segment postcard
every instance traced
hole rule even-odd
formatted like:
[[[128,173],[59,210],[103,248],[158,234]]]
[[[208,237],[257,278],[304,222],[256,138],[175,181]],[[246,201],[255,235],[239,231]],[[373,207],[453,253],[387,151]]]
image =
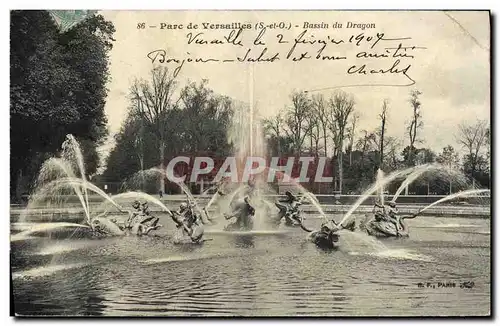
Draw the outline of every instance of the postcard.
[[[194,10],[188,11],[14,10],[10,11],[10,223],[11,315],[18,317],[48,316],[183,317],[368,317],[491,316],[491,113],[490,78],[491,30],[490,11],[266,11]]]

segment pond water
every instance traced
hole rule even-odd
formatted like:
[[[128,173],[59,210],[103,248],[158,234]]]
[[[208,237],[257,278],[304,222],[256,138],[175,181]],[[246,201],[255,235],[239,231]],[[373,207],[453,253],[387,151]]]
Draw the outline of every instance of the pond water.
[[[490,315],[490,219],[429,217],[422,217],[409,221],[410,238],[377,240],[360,233],[342,232],[340,249],[332,252],[320,250],[307,240],[305,232],[299,229],[283,228],[276,231],[262,231],[233,233],[218,231],[221,227],[208,228],[205,237],[209,240],[201,245],[173,245],[172,240],[174,227],[167,216],[161,216],[161,222],[165,227],[157,231],[154,236],[98,239],[53,239],[33,237],[11,243],[11,265],[15,311],[18,315],[171,316],[425,316]],[[310,217],[307,224],[317,226],[322,222]],[[467,289],[459,286],[464,282],[472,282]]]

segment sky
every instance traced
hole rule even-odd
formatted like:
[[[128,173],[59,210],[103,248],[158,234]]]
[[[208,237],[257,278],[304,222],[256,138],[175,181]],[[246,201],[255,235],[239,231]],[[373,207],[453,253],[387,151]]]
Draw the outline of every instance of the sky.
[[[251,44],[259,32],[254,25],[262,21],[265,25],[282,22],[287,26],[285,30],[268,27],[262,39],[270,54],[279,53],[279,61],[251,63],[231,62],[185,63],[177,76],[180,87],[189,80],[198,82],[208,78],[210,86],[215,92],[250,104],[264,117],[269,117],[290,104],[290,94],[297,90],[328,96],[336,89],[342,89],[354,97],[356,110],[360,116],[358,134],[363,130],[371,131],[379,126],[378,118],[384,99],[390,101],[386,134],[402,139],[407,146],[408,138],[406,128],[412,113],[409,97],[410,90],[418,89],[421,93],[421,113],[424,124],[419,137],[423,142],[416,147],[428,147],[438,152],[448,144],[458,147],[456,139],[458,125],[480,119],[490,120],[490,25],[488,12],[422,12],[389,11],[383,12],[324,11],[103,11],[104,17],[114,23],[116,29],[114,47],[110,54],[110,66],[111,80],[108,86],[109,92],[105,109],[111,134],[118,132],[129,107],[128,90],[134,78],[146,78],[161,56],[153,64],[147,53],[163,49],[167,58],[211,58],[220,60],[242,58],[248,48],[256,57],[264,47]],[[314,60],[321,44],[299,44],[294,51],[294,57],[306,52],[313,57],[296,62],[285,58],[294,41],[304,29],[305,23],[329,23],[328,29],[307,29],[305,36],[308,40],[332,38],[345,41],[339,45],[328,44],[321,55],[347,57],[341,60]],[[208,45],[188,44],[188,32],[206,40],[221,39],[228,34],[228,30],[203,29],[203,22],[216,24],[238,22],[251,24],[253,29],[243,31],[240,36],[242,46],[227,44]],[[355,56],[361,52],[381,54],[388,48],[392,56],[399,45],[407,47],[416,46],[416,50],[406,52],[414,57],[399,58],[398,70],[411,65],[407,72],[408,77],[401,73],[373,74],[347,74],[348,67],[366,65],[366,70],[388,70],[398,58],[365,59]],[[161,23],[183,25],[183,29],[159,29]],[[348,22],[355,24],[374,24],[374,28],[348,28]],[[349,38],[364,33],[359,46],[348,42]],[[189,22],[200,25],[198,29],[186,29]],[[382,40],[372,47],[378,33],[383,33]],[[179,65],[172,62],[165,65],[173,70]],[[406,87],[396,86],[410,83],[410,78],[415,81],[414,85]],[[279,33],[288,44],[278,44]],[[144,29],[137,28],[140,23],[146,24]],[[391,86],[372,86],[381,84]]]

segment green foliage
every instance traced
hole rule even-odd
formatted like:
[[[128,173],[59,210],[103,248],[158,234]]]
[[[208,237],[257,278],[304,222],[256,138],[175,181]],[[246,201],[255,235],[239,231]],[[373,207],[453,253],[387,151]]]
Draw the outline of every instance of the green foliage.
[[[112,36],[115,27],[101,16],[90,17],[64,33],[59,33],[58,28],[47,11],[11,11],[11,49],[10,53],[11,69],[10,97],[11,129],[11,195],[14,195],[19,173],[31,178],[42,162],[41,158],[58,151],[66,135],[70,133],[85,143],[87,169],[90,175],[96,171],[98,159],[94,146],[101,143],[107,133],[104,106],[107,92],[106,85],[109,77],[108,68],[108,52],[111,48]]]

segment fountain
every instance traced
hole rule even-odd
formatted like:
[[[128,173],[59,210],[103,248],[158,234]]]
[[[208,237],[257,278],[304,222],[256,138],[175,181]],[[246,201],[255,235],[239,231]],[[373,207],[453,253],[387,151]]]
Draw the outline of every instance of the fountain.
[[[37,188],[44,184],[48,181],[59,178],[62,176],[69,178],[66,180],[82,180],[81,185],[68,184],[73,189],[79,200],[84,211],[87,223],[90,224],[91,220],[89,209],[89,205],[87,188],[85,187],[87,180],[81,149],[73,135],[67,135],[65,140],[62,145],[61,158],[50,158],[42,165],[36,184]],[[36,191],[34,196],[39,200],[43,198],[45,193],[51,191],[50,187],[44,187],[42,190]],[[75,171],[76,169],[79,173],[79,176]],[[59,185],[58,187],[62,188],[63,186]],[[30,207],[28,204],[28,211],[28,212]]]
[[[455,171],[450,171],[448,168],[438,164],[426,164],[392,172],[392,173],[385,177],[382,170],[378,169],[375,183],[369,187],[351,207],[339,223],[342,225],[353,216],[353,214],[363,202],[376,192],[380,199],[381,204],[384,205],[384,187],[394,181],[403,177],[404,179],[393,197],[392,202],[395,202],[403,190],[420,177],[426,173],[431,172],[439,174],[444,174],[449,177],[454,177],[456,181],[464,179],[463,175]],[[414,218],[428,209],[438,204],[461,197],[466,197],[490,191],[487,189],[474,189],[451,194],[444,198],[438,200],[428,205],[412,215],[402,217],[401,222],[406,235],[408,230],[402,220],[406,218]],[[375,216],[371,215],[362,223],[365,227],[375,220]],[[384,228],[388,228],[392,228],[391,222],[380,221],[379,223],[385,223]],[[389,229],[386,229],[387,233],[382,234],[390,234]],[[374,228],[372,233],[377,233]]]
[[[62,146],[61,156],[50,158],[42,164],[36,184],[36,188],[20,218],[18,223],[35,222],[29,229],[25,230],[13,237],[14,240],[20,237],[25,237],[37,232],[58,230],[68,228],[75,228],[74,233],[80,229],[94,230],[95,221],[113,229],[117,229],[102,218],[107,212],[99,214],[99,208],[109,204],[123,212],[122,207],[116,202],[116,198],[123,198],[127,196],[132,196],[150,201],[156,204],[160,204],[165,211],[170,212],[167,208],[152,196],[140,192],[125,194],[112,198],[101,189],[87,179],[82,151],[79,144],[72,135],[68,135]],[[51,208],[53,202],[60,204],[73,197],[75,193],[85,218],[70,224],[66,221],[40,221],[40,215],[33,215],[34,209],[45,203],[44,208]],[[105,202],[92,211],[89,200],[89,191],[97,195]],[[60,207],[58,211],[65,213]]]
[[[269,201],[266,197],[271,196],[276,196],[277,192],[270,187],[266,178],[270,171],[279,179],[280,177],[291,181],[291,185],[301,194],[301,201],[306,200],[314,206],[322,218],[326,219],[324,212],[316,197],[282,171],[278,171],[268,166],[265,167],[260,173],[252,175],[251,180],[252,186],[248,185],[243,178],[249,175],[247,163],[247,158],[253,157],[264,158],[267,152],[264,137],[261,128],[261,124],[254,109],[254,105],[252,104],[248,107],[241,105],[237,106],[227,135],[228,141],[235,149],[235,153],[236,165],[238,173],[238,182],[226,182],[223,187],[230,192],[222,197],[218,191],[213,195],[208,202],[206,209],[217,203],[218,207],[216,213],[220,216],[231,211],[234,203],[240,201],[248,194],[250,202],[255,209],[255,228],[262,230],[267,229],[270,224],[269,215],[277,214],[277,209],[273,203]]]
[[[448,177],[453,177],[451,176],[459,174],[457,173],[451,173],[448,168],[438,164],[426,164],[420,165],[415,167],[414,171],[405,179],[397,190],[392,199],[395,202],[404,189],[406,189],[409,185],[415,181],[424,174],[430,172],[437,173],[446,172],[448,175]]]
[[[409,174],[414,171],[414,168],[406,168],[408,169],[398,170],[393,172],[387,176],[381,179],[376,181],[372,186],[368,188],[352,206],[339,223],[339,224],[343,225],[352,215],[360,205],[364,202],[375,192],[379,191],[385,187],[386,185],[395,180]]]
[[[208,210],[220,195],[219,194],[217,190],[212,196],[208,202],[206,206],[207,211]]]
[[[25,235],[42,230],[49,231],[71,226],[74,227],[88,228],[92,223],[92,216],[90,210],[88,191],[90,190],[108,200],[110,199],[103,191],[94,185],[88,182],[85,170],[81,149],[75,138],[71,135],[67,135],[66,140],[63,142],[61,156],[57,158],[55,157],[49,159],[43,163],[38,177],[36,183],[36,188],[20,218],[19,222],[22,223],[31,218],[33,209],[45,200],[51,201],[55,201],[59,203],[68,197],[68,190],[73,192],[77,197],[84,213],[84,220],[77,223],[43,223],[33,225],[31,229],[21,232]]]
[[[285,179],[291,180],[291,184],[298,189],[298,192],[302,194],[301,200],[301,203],[306,199],[314,206],[322,218],[326,219],[325,214],[318,200],[314,195],[314,194],[308,191],[294,180],[290,176],[283,172],[275,170],[271,168],[267,168],[270,170],[274,170],[275,173]]]
[[[488,193],[491,191],[488,189],[472,189],[474,190],[469,190],[460,192],[453,194],[447,196],[428,205],[422,209],[418,211],[417,215],[434,206],[441,203],[452,200],[456,198],[467,197],[474,195],[477,195],[483,193]]]
[[[71,228],[85,228],[89,229],[90,226],[74,223],[64,222],[53,222],[51,223],[40,223],[33,225],[26,230],[20,232],[12,236],[11,237],[11,241],[19,241],[24,240],[37,233],[38,232],[43,232],[52,231],[60,229]]]
[[[146,178],[150,178],[156,180],[159,178],[167,178],[168,176],[166,171],[161,169],[157,167],[153,167],[145,170],[138,171],[124,183],[124,187],[127,188],[137,186],[137,180],[142,180]],[[200,215],[202,219],[204,224],[209,224],[210,220],[207,215],[205,211],[200,207],[197,200],[192,194],[186,184],[182,182],[176,182],[176,183],[184,194],[185,194],[189,201],[193,204],[195,209]],[[165,211],[172,215],[171,211],[160,201],[154,197],[150,195],[140,192],[130,192],[130,191],[125,194],[117,195],[116,198],[130,198],[134,196],[130,194],[137,194],[137,197],[143,199],[148,200],[156,204]],[[116,197],[112,197],[113,199]]]
[[[270,211],[276,210],[276,206],[265,197],[270,196],[276,196],[276,192],[269,186],[264,177],[266,171],[273,171],[276,175],[290,179],[288,175],[280,171],[276,171],[269,167],[265,167],[263,172],[249,176],[250,171],[248,169],[253,167],[246,166],[248,157],[264,158],[266,154],[266,148],[260,122],[252,105],[247,106],[239,102],[232,117],[231,124],[228,129],[227,136],[228,143],[232,144],[235,149],[235,159],[238,176],[225,183],[219,182],[219,186],[213,186],[208,189],[218,189],[210,198],[204,208],[200,208],[199,203],[183,182],[177,182],[179,187],[193,204],[202,217],[205,223],[209,223],[210,219],[207,213],[210,208],[216,204],[215,215],[221,216],[232,211],[232,204],[242,200],[248,193],[252,205],[256,210],[254,221],[257,228],[266,230]],[[167,171],[154,167],[146,170],[138,171],[123,184],[125,189],[135,188],[147,178],[169,177]],[[316,197],[296,182],[292,182],[294,186],[302,195],[301,200],[306,200],[313,205],[324,219],[325,214]],[[221,183],[229,193],[221,196]],[[245,181],[246,177],[251,177],[252,187]],[[202,194],[204,195],[209,191],[207,190]]]
[[[98,210],[99,211],[104,211],[104,213],[107,213],[106,205],[107,207],[109,202],[118,202],[122,200],[130,200],[128,199],[143,200],[152,203],[159,207],[162,211],[167,212],[170,216],[173,213],[158,199],[153,196],[143,192],[133,191],[128,192],[122,193],[110,196],[110,201],[102,203]]]

